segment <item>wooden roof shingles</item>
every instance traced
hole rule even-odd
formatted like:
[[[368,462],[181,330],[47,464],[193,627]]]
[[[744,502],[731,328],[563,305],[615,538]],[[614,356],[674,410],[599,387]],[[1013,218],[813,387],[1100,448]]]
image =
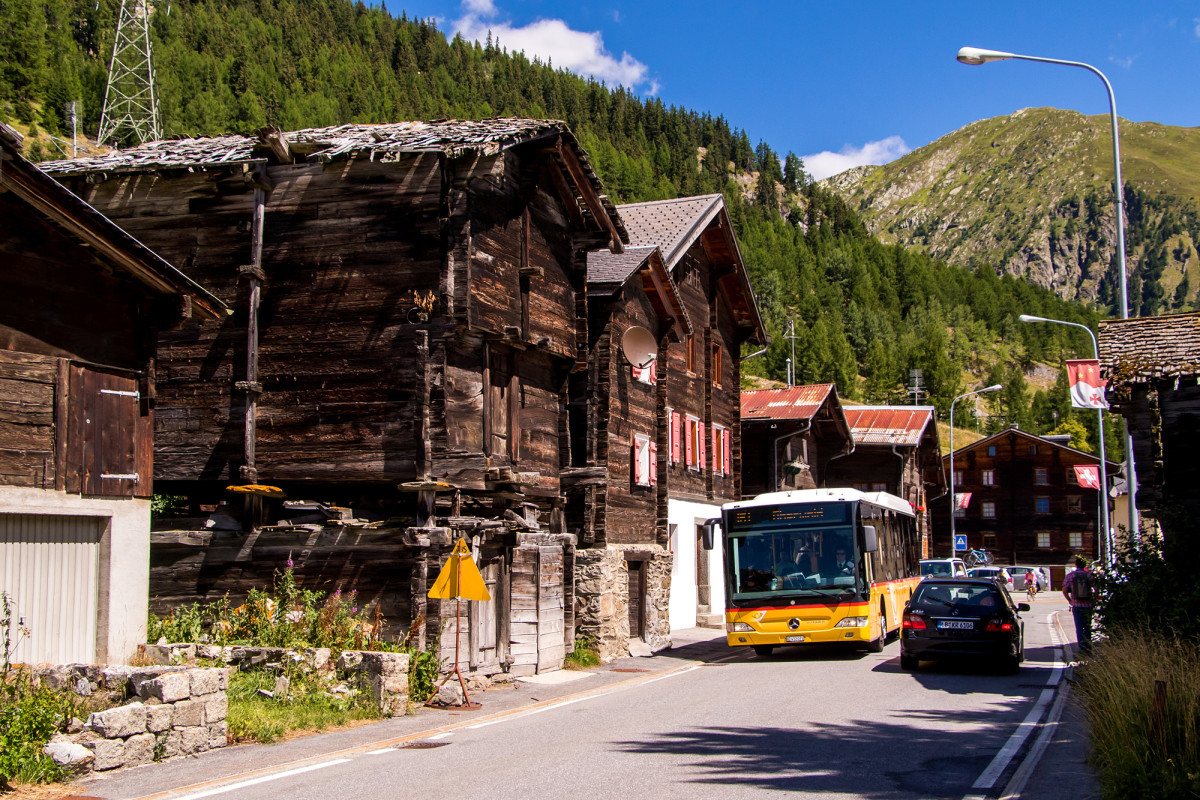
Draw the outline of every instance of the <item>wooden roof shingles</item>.
[[[1110,388],[1121,384],[1140,383],[1160,378],[1175,378],[1200,375],[1200,312],[1182,314],[1101,321],[1099,327],[1099,348],[1103,370],[1109,381]]]

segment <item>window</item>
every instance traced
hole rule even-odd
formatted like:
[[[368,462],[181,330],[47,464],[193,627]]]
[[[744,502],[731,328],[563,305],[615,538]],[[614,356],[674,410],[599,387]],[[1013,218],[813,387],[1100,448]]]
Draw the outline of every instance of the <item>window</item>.
[[[1035,514],[1050,514],[1050,501],[1049,497],[1043,496],[1035,497]]]
[[[995,486],[995,470],[989,469],[982,470],[982,485],[987,486]]]
[[[695,373],[695,336],[692,334],[688,334],[685,340],[685,354],[686,370],[690,373]]]
[[[964,476],[964,470],[955,470],[953,480],[955,486],[959,486],[963,485],[965,481]]]
[[[987,447],[987,455],[990,457],[995,457],[997,454],[997,449],[995,445],[992,445]]]
[[[1072,548],[1082,548],[1083,543],[1082,538],[1082,532],[1069,532],[1069,546]]]
[[[656,369],[657,359],[653,359],[649,365],[643,368],[639,368],[635,366],[630,367],[633,379],[638,382],[650,385],[656,385],[657,381],[657,371]]]
[[[854,483],[851,487],[858,491],[865,492],[870,491],[870,485],[866,483]]]
[[[956,508],[954,513],[955,517],[960,519],[965,517],[965,508]]]
[[[682,437],[682,418],[681,414],[668,407],[666,413],[669,420],[668,442],[669,464],[677,464],[681,461]]]
[[[996,518],[995,508],[996,504],[994,502],[984,501],[981,505],[981,511],[983,518],[992,519]]]
[[[1045,531],[1040,531],[1036,533],[1037,541],[1037,546],[1040,548],[1048,548],[1051,546],[1050,539],[1050,533]]]
[[[713,458],[713,469],[715,474],[726,475],[731,472],[730,443],[730,432],[725,428],[714,425],[712,432]]]
[[[1078,480],[1073,466],[1068,466],[1065,471],[1065,480],[1068,485],[1078,485]]]
[[[1035,485],[1043,486],[1048,485],[1048,470],[1045,468],[1036,468],[1034,471],[1034,481]]]
[[[983,549],[995,549],[997,546],[997,535],[993,532],[983,532],[982,537]]]
[[[875,492],[888,492],[888,485],[885,483],[874,483],[871,490]]]
[[[1038,444],[1029,444],[1029,455],[1036,455],[1038,452]]]
[[[714,344],[711,351],[712,359],[712,383],[717,386],[721,385],[723,379],[722,360],[722,348],[718,345]]]
[[[696,470],[702,469],[706,461],[706,447],[704,425],[699,419],[689,416],[686,420],[685,449],[686,464],[689,469]]]
[[[1069,495],[1067,498],[1067,509],[1069,513],[1082,513],[1082,500],[1081,496],[1075,495]]]
[[[633,449],[633,483],[638,486],[652,486],[656,484],[656,445],[646,435],[636,434],[634,438]]]

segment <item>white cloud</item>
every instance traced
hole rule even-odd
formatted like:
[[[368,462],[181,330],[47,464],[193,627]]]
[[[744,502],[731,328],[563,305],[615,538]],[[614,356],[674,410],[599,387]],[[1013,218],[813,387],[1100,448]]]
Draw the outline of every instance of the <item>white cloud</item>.
[[[601,32],[574,31],[561,19],[540,19],[523,26],[515,26],[509,21],[494,20],[499,11],[491,0],[463,0],[464,16],[453,22],[453,33],[471,41],[484,42],[490,32],[492,39],[511,52],[523,51],[528,58],[538,57],[542,62],[551,62],[555,68],[564,68],[576,74],[593,77],[610,85],[622,85],[634,91],[648,82],[648,67],[625,51],[618,59],[605,48]],[[657,92],[657,81],[650,81],[649,94]]]
[[[1127,69],[1131,67],[1137,56],[1127,56],[1122,58],[1112,57],[1109,58],[1110,62],[1122,68]]]
[[[806,170],[814,179],[819,180],[837,174],[853,167],[865,165],[882,165],[902,156],[911,150],[899,136],[891,136],[881,140],[867,143],[861,147],[845,146],[837,153],[826,151],[802,157]]]
[[[1194,22],[1196,23],[1196,27],[1194,28],[1194,32],[1197,37],[1200,38],[1200,18],[1194,18]]]

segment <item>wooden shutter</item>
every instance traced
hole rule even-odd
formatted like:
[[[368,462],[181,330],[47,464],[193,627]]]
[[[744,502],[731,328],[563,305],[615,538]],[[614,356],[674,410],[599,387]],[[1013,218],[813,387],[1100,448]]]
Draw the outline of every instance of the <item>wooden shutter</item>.
[[[732,474],[731,443],[731,433],[728,429],[723,432],[722,442],[723,446],[723,456],[724,470],[726,474]]]
[[[714,462],[714,473],[719,473],[723,472],[722,466],[720,460],[722,451],[721,446],[721,429],[714,426],[711,433]]]
[[[685,452],[687,465],[691,466],[695,464],[694,457],[694,439],[693,434],[698,423],[697,420],[687,419],[685,429]]]
[[[681,456],[681,429],[682,415],[678,412],[671,412],[670,417],[670,455],[671,463],[679,463]]]
[[[697,440],[699,448],[699,453],[698,466],[702,471],[706,466],[706,434],[704,422],[697,421]]]
[[[653,486],[657,484],[657,446],[655,442],[648,442],[648,448],[649,452],[648,457],[648,471],[649,469],[648,481],[649,485]]]

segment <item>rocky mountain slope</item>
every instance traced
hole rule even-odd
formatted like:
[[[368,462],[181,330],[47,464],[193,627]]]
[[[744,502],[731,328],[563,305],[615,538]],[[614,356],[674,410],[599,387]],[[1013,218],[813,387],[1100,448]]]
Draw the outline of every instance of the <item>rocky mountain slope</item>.
[[[1110,118],[1042,107],[975,122],[885,166],[855,168],[825,182],[859,209],[871,231],[884,240],[921,248],[933,256],[968,268],[983,264],[1050,289],[1062,297],[1113,309],[1119,283],[1113,264],[1116,240]],[[1156,314],[1200,308],[1200,130],[1120,120],[1122,171],[1126,185],[1127,247],[1131,314]]]

